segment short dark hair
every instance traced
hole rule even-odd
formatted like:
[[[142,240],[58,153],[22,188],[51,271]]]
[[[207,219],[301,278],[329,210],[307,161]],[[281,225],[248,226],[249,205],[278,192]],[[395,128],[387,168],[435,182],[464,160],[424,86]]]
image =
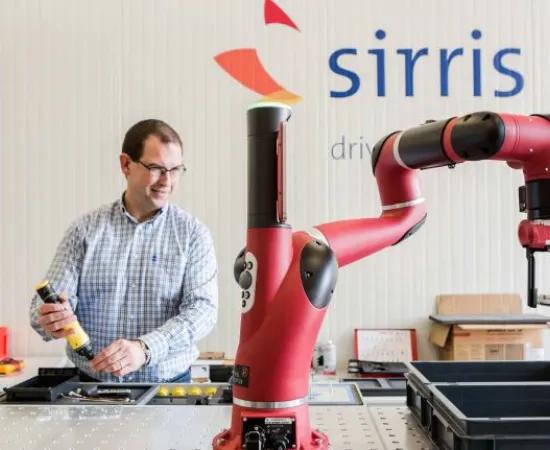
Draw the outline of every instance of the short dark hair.
[[[183,147],[182,142],[177,132],[169,125],[161,120],[155,119],[147,119],[139,122],[132,126],[126,133],[122,147],[122,153],[126,153],[133,161],[138,161],[141,157],[143,153],[144,142],[149,136],[154,135],[158,137],[163,143],[177,143],[183,151]]]

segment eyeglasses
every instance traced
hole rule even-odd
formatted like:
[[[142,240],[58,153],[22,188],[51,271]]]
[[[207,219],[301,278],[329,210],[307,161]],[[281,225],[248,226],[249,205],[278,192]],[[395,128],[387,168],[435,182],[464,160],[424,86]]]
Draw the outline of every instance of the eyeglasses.
[[[169,169],[165,167],[154,164],[146,164],[139,160],[135,161],[145,167],[154,178],[159,178],[167,173],[171,175],[171,177],[176,177],[187,171],[186,167],[182,164]]]

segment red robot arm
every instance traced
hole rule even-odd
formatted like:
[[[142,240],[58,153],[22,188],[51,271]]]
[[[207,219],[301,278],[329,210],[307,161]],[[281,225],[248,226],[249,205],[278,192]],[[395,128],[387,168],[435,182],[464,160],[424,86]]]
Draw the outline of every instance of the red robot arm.
[[[382,210],[380,217],[342,221],[319,225],[310,232],[292,232],[284,213],[282,147],[283,125],[290,116],[290,109],[284,105],[260,104],[248,111],[248,221],[247,244],[235,263],[235,276],[241,287],[242,312],[240,338],[233,378],[233,398],[232,426],[214,438],[213,447],[217,450],[295,448],[302,450],[328,449],[328,438],[322,432],[311,431],[307,403],[310,362],[314,345],[336,283],[338,268],[399,242],[414,233],[426,219],[426,207],[418,183],[418,170],[442,166],[453,166],[462,162],[488,159],[507,162],[510,167],[523,170],[526,183],[520,190],[520,202],[529,219],[520,225],[520,241],[527,250],[529,264],[530,304],[536,306],[533,251],[548,249],[550,233],[544,220],[550,220],[550,116],[524,116],[481,112],[424,125],[388,135],[375,146],[372,156],[372,164],[381,198]]]
[[[382,202],[382,215],[377,219],[365,219],[324,224],[316,227],[325,237],[328,244],[337,255],[340,267],[400,241],[409,236],[421,226],[425,218],[426,210],[418,185],[417,170],[447,165],[451,167],[466,161],[488,160],[505,161],[511,168],[523,170],[525,185],[520,188],[520,210],[528,213],[528,219],[521,222],[518,232],[520,243],[525,248],[528,265],[528,306],[535,307],[539,301],[535,281],[535,251],[548,251],[550,243],[550,226],[547,222],[550,218],[550,115],[525,116],[487,112],[477,112],[463,117],[428,123],[402,132],[392,133],[378,142],[373,151],[372,164]],[[542,297],[543,301],[548,302],[547,297]]]
[[[539,223],[536,230],[531,230],[536,220],[550,219],[550,116],[539,115],[527,116],[478,112],[458,118],[429,123],[401,132],[392,133],[377,143],[372,153],[372,164],[382,203],[382,215],[378,218],[336,222],[316,226],[336,254],[340,267],[398,242],[411,235],[425,221],[426,207],[419,187],[417,170],[443,166],[454,166],[462,162],[488,159],[507,162],[510,167],[523,170],[526,183],[524,193],[529,220],[524,223],[520,232],[522,245],[527,248],[541,249],[541,242],[536,242],[536,237],[541,235]]]

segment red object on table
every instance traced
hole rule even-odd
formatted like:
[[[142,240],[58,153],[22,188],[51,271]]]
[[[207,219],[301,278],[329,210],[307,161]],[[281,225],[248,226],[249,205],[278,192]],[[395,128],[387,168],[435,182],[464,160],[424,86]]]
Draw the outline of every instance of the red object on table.
[[[0,360],[5,358],[6,356],[7,358],[8,350],[8,328],[6,327],[0,327]]]

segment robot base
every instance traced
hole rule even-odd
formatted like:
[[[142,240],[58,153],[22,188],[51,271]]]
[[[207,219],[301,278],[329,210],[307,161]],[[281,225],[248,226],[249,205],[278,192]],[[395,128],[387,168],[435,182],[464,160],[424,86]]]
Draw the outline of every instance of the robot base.
[[[311,430],[309,419],[309,410],[307,404],[297,407],[281,409],[253,409],[233,405],[231,429],[223,431],[214,437],[212,444],[213,450],[285,450],[289,449],[306,450],[328,450],[329,444],[328,436],[318,430]]]

